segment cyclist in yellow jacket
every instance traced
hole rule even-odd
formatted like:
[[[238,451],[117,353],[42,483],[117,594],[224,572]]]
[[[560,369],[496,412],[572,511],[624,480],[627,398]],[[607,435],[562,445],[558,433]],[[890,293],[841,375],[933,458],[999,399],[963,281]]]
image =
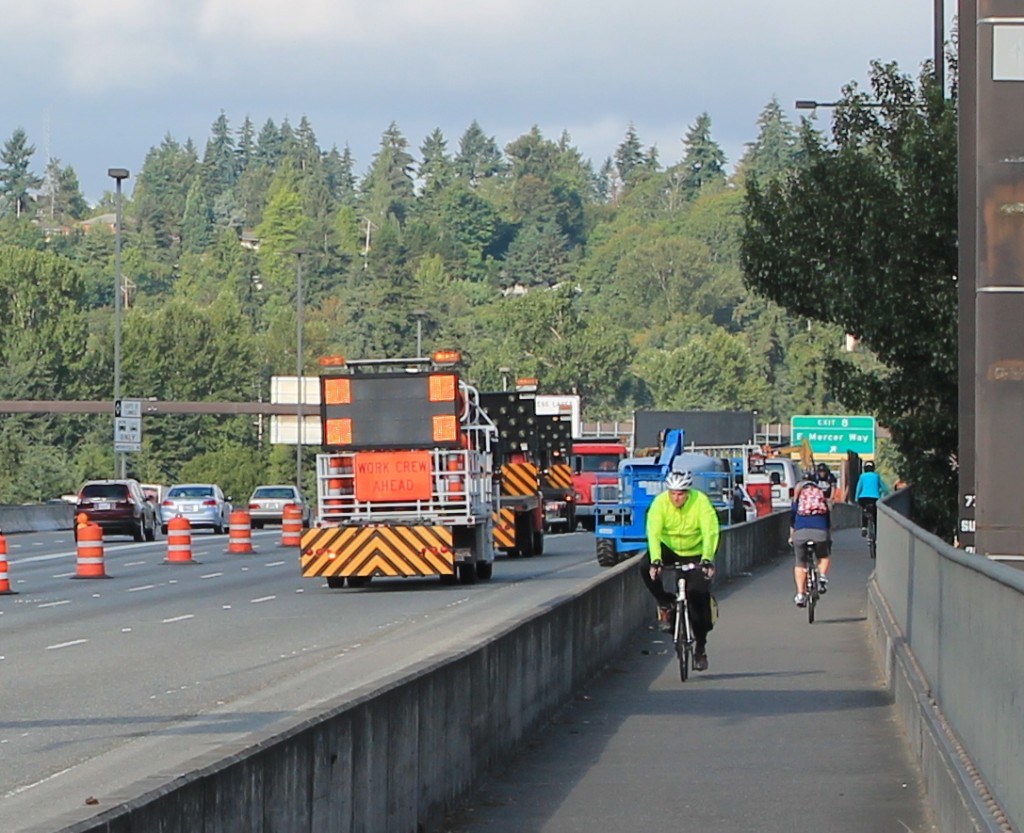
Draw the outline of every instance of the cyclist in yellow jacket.
[[[659,606],[659,627],[666,632],[672,631],[671,617],[675,602],[673,595],[665,590],[661,581],[662,564],[698,563],[701,568],[685,572],[692,625],[696,642],[693,668],[698,671],[706,670],[708,666],[706,647],[707,634],[712,628],[710,580],[714,574],[714,561],[719,542],[720,526],[717,511],[706,494],[693,488],[692,472],[670,472],[665,480],[665,490],[655,497],[647,512],[646,525],[648,549],[641,565],[641,574],[645,584]]]

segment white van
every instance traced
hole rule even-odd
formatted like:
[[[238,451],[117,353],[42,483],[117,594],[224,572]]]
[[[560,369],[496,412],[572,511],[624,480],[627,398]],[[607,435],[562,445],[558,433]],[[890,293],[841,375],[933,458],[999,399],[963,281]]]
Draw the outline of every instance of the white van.
[[[790,509],[793,498],[794,489],[798,481],[799,475],[796,462],[790,458],[780,457],[770,457],[765,460],[765,471],[771,482],[772,510]]]

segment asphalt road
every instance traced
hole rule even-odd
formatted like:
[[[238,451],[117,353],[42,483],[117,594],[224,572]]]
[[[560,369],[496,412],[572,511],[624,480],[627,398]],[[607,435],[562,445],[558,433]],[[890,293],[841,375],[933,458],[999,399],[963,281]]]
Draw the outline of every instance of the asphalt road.
[[[921,783],[868,643],[865,585],[872,566],[858,529],[837,533],[831,591],[821,600],[815,625],[793,604],[792,559],[784,559],[717,590],[722,615],[708,642],[710,669],[681,684],[675,657],[665,636],[653,630],[646,632],[599,678],[528,744],[524,752],[474,792],[473,800],[449,821],[448,833],[574,833],[578,831],[700,831],[706,833],[825,831],[832,833],[922,833],[932,830]]]
[[[376,581],[364,590],[329,590],[324,581],[301,578],[296,548],[280,548],[278,528],[253,533],[256,554],[227,554],[228,537],[197,531],[191,537],[196,564],[165,565],[166,541],[132,544],[128,538],[112,538],[105,545],[107,579],[75,580],[75,546],[70,532],[7,535],[11,583],[17,594],[0,597],[0,830],[11,833],[72,808],[98,792],[108,795],[158,767],[166,770],[207,751],[227,746],[299,709],[357,689],[439,651],[471,643],[479,633],[572,590],[599,571],[589,533],[547,536],[545,555],[527,559],[498,559],[492,580],[474,585],[442,585],[437,579]]]

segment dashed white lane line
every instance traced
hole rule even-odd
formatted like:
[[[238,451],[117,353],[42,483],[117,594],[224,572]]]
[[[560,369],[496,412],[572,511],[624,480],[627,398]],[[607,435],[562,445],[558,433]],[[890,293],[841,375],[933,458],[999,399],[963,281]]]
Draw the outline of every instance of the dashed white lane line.
[[[170,623],[174,623],[195,618],[193,614],[188,614],[164,619],[163,618],[162,623],[166,624]]]
[[[134,592],[153,589],[158,585],[150,584],[146,585],[138,586],[126,589],[126,592]]]
[[[269,567],[273,567],[285,565],[286,561],[280,561],[270,562],[263,566]]]
[[[59,606],[69,604],[71,600],[60,600],[56,601],[38,604],[36,608],[45,608]]]
[[[261,597],[249,600],[251,603],[255,604],[264,602],[276,599],[278,597],[275,595],[271,595],[269,596]]]
[[[205,574],[200,576],[201,579],[206,579],[223,576],[223,572],[217,572]]]
[[[46,650],[55,650],[87,643],[89,639],[79,639],[47,646]]]

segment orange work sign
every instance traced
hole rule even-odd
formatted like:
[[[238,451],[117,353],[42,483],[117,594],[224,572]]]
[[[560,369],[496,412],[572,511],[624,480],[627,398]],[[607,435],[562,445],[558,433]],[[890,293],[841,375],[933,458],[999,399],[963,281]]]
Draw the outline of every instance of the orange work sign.
[[[401,502],[430,499],[432,494],[431,451],[361,452],[354,455],[355,496],[358,501]]]

